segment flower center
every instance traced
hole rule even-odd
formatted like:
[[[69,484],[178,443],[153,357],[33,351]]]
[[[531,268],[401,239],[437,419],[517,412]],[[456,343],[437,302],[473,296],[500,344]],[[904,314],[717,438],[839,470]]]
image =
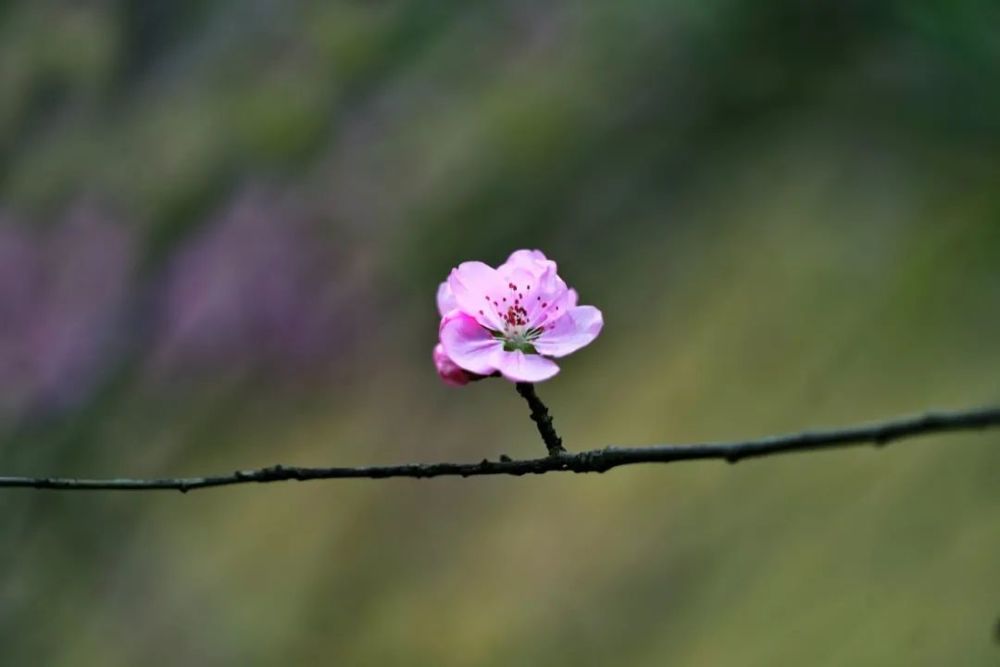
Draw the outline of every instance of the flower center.
[[[503,329],[499,331],[491,330],[491,334],[498,340],[502,341],[504,350],[509,351],[521,351],[527,354],[538,354],[533,344],[543,331],[543,326],[529,327],[528,312],[523,304],[524,294],[513,281],[507,285],[511,293],[510,298],[502,297],[498,299],[487,296],[486,300],[492,304],[503,323]],[[532,287],[529,283],[524,289],[530,293]],[[547,303],[542,305],[547,307]]]
[[[500,332],[494,332],[494,336],[503,342],[504,351],[515,351],[519,350],[527,354],[537,354],[537,351],[533,345],[534,340],[536,340],[541,331],[537,329],[531,329],[526,331]]]

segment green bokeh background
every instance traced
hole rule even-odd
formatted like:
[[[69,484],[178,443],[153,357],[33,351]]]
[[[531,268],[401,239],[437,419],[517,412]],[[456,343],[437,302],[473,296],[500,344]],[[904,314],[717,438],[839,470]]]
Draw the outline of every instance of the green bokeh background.
[[[498,263],[515,247],[541,248],[560,263],[562,276],[605,314],[606,330],[595,344],[564,362],[562,374],[539,388],[569,449],[749,437],[985,403],[1000,397],[1000,7],[986,0],[880,2],[840,1],[324,2],[262,0],[26,1],[0,4],[0,203],[7,225],[38,239],[53,233],[82,205],[132,239],[126,293],[109,342],[96,347],[89,381],[69,402],[2,413],[0,455],[4,474],[180,475],[284,464],[327,465],[539,456],[544,449],[510,385],[493,379],[458,391],[440,384],[429,361],[437,326],[433,294],[450,267],[468,258]],[[1000,656],[1000,435],[936,436],[887,448],[810,454],[729,466],[713,462],[637,467],[587,476],[329,482],[243,487],[192,494],[69,494],[11,491],[0,494],[0,663],[7,665],[997,665]],[[283,352],[155,366],[158,331],[167,326],[156,297],[179,256],[237,206],[248,206],[272,227],[302,219],[327,258],[316,278],[337,332],[314,365],[283,364]]]

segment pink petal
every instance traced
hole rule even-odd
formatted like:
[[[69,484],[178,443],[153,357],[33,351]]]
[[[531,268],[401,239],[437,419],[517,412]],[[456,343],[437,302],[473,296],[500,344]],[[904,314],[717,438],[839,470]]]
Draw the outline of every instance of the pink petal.
[[[498,267],[498,271],[505,277],[510,272],[517,270],[526,271],[536,277],[540,276],[550,265],[555,267],[555,262],[548,260],[544,254],[538,250],[518,250],[513,253],[504,264]]]
[[[526,319],[530,328],[534,328],[555,320],[568,311],[570,303],[574,297],[575,293],[568,289],[565,283],[556,273],[555,263],[551,264],[538,278],[529,293],[525,295],[525,307],[527,311]]]
[[[506,296],[509,301],[501,303],[502,307],[511,304],[519,305],[524,308],[530,313],[532,305],[536,300],[531,296],[538,291],[538,278],[526,270],[516,269],[508,272],[505,278],[507,282],[507,291]]]
[[[440,284],[437,294],[437,302],[439,313],[442,317],[446,316],[452,311],[458,308],[458,304],[450,286],[447,281]]]
[[[503,330],[503,320],[497,312],[501,298],[509,292],[508,287],[496,270],[481,262],[464,262],[452,271],[447,282],[454,296],[459,309],[485,327],[495,330]]]
[[[491,333],[470,316],[455,311],[442,321],[440,331],[440,342],[446,355],[456,364],[464,370],[481,375],[490,375],[497,370],[494,360],[495,354],[502,349],[502,342],[494,338]]]
[[[603,326],[603,316],[600,310],[592,306],[579,306],[569,310],[551,324],[546,326],[545,330],[533,344],[536,350],[541,354],[553,357],[562,357],[572,353],[591,343],[599,334]]]
[[[544,262],[549,261],[543,252],[539,250],[520,249],[513,252],[508,259],[506,263],[525,263]]]
[[[438,375],[447,384],[453,386],[463,386],[479,377],[466,371],[453,362],[444,350],[443,346],[439,343],[433,350],[433,358]]]
[[[547,380],[555,376],[559,371],[559,366],[549,359],[536,354],[526,354],[519,350],[509,352],[502,349],[494,358],[499,371],[506,379],[516,382],[539,382]]]

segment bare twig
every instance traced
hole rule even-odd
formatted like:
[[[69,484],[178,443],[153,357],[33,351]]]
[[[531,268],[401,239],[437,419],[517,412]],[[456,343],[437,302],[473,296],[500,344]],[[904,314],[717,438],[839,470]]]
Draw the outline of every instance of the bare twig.
[[[531,418],[536,424],[540,434],[548,450],[550,456],[558,456],[567,452],[562,445],[562,440],[557,434],[547,407],[536,394],[533,383],[516,383],[516,390],[527,402],[531,410]]]
[[[1000,406],[956,412],[933,412],[922,415],[838,430],[816,431],[735,442],[653,446],[638,448],[611,447],[572,454],[561,452],[542,458],[517,460],[501,457],[499,461],[482,460],[478,463],[442,463],[355,467],[313,468],[278,466],[207,477],[148,479],[96,479],[0,476],[0,487],[73,490],[174,490],[184,492],[198,489],[241,484],[352,478],[380,479],[393,477],[424,478],[449,476],[518,475],[568,471],[579,473],[603,472],[619,466],[692,460],[719,459],[734,463],[744,459],[788,453],[872,444],[879,445],[923,435],[1000,427]]]

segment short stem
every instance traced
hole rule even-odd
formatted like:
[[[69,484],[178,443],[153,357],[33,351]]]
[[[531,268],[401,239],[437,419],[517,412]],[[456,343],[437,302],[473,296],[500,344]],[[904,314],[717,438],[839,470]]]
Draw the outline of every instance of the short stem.
[[[536,424],[539,432],[548,450],[549,456],[557,456],[566,452],[562,445],[562,441],[556,432],[547,407],[536,394],[533,383],[517,383],[516,388],[518,392],[527,402],[531,410],[531,418]]]

